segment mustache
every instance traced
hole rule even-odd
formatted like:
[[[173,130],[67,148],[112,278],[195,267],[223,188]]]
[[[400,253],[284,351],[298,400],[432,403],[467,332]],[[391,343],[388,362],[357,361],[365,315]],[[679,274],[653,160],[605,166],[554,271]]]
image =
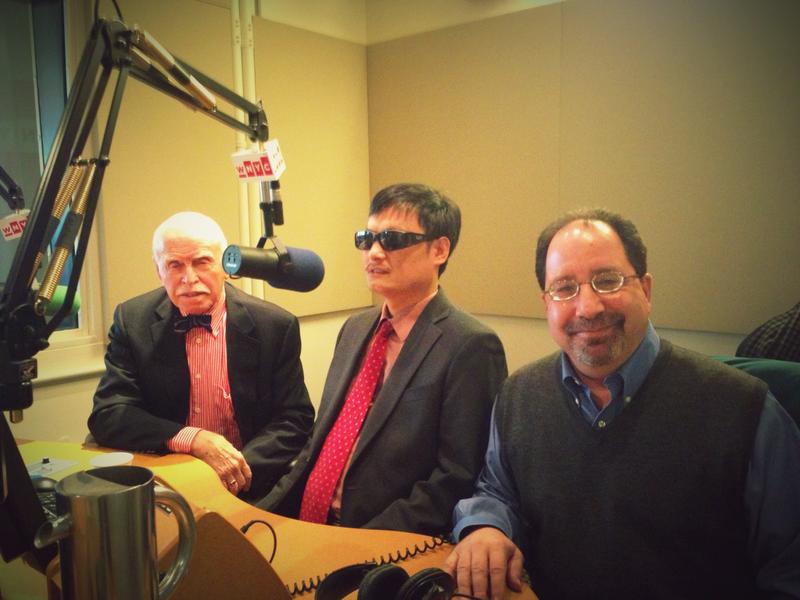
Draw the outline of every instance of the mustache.
[[[590,331],[612,326],[618,327],[622,328],[625,320],[624,316],[619,313],[603,313],[592,319],[578,318],[574,319],[567,324],[565,328],[566,333],[571,334],[578,333],[584,331]]]

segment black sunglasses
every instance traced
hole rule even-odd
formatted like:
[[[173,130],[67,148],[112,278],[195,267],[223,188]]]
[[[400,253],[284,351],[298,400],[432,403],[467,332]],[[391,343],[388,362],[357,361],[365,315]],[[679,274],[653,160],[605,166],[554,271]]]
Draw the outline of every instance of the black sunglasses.
[[[369,230],[360,230],[355,233],[355,247],[361,250],[369,250],[375,241],[379,242],[382,248],[386,251],[392,251],[406,248],[424,241],[436,239],[437,236],[426,234],[399,231],[395,230],[385,230],[376,233]]]

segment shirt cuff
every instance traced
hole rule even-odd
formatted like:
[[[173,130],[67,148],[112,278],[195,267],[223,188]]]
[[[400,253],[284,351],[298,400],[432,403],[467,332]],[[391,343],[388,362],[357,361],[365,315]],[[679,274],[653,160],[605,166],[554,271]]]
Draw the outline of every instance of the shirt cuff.
[[[190,453],[191,446],[194,439],[201,429],[197,427],[187,427],[180,429],[177,434],[166,442],[166,446],[170,451],[178,453]]]
[[[502,511],[495,508],[496,501],[492,499],[479,497],[462,500],[457,504],[454,514],[456,521],[452,534],[453,540],[457,543],[466,529],[487,526],[493,527],[503,532],[508,538],[513,540],[513,527],[508,517]]]

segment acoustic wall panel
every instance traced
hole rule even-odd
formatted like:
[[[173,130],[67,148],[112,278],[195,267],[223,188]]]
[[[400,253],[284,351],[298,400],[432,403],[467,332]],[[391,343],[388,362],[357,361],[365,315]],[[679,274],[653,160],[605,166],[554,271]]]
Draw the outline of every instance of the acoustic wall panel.
[[[633,218],[650,248],[650,269],[654,274],[654,319],[658,325],[680,329],[740,333],[793,304],[800,296],[800,201],[800,60],[800,5],[790,0],[767,2],[708,0],[691,3],[631,0],[575,0],[370,46],[368,51],[371,189],[399,180],[422,180],[450,192],[465,212],[463,237],[443,285],[469,311],[500,315],[537,316],[542,314],[532,270],[535,239],[543,225],[565,210],[585,206],[605,206]]]
[[[654,320],[659,325],[682,329],[740,333],[800,300],[800,43],[800,4],[789,0],[763,2],[716,0],[681,2],[614,0],[563,3],[562,150],[561,191],[564,204],[602,204],[630,216],[638,225],[650,251],[649,267],[654,276]]]
[[[542,313],[534,273],[535,236],[558,206],[559,136],[559,72],[560,7],[553,5],[369,46],[368,50],[370,153],[370,185],[373,191],[397,181],[420,181],[441,189],[461,206],[463,223],[461,239],[441,283],[450,297],[467,311],[520,316]]]
[[[281,179],[286,224],[277,230],[282,240],[292,246],[314,249],[325,261],[326,275],[320,287],[306,295],[264,287],[269,298],[301,315],[324,313],[370,305],[373,299],[367,289],[360,254],[353,246],[353,233],[364,226],[369,206],[366,53],[365,46],[261,19],[255,19],[256,89],[268,109],[271,136],[279,139],[288,170]]]

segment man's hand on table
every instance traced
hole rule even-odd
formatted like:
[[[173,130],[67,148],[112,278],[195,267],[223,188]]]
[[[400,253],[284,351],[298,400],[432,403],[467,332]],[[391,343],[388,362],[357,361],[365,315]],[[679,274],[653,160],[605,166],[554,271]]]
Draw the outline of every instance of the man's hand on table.
[[[445,562],[443,569],[457,580],[458,592],[471,595],[483,599],[502,600],[508,588],[518,592],[522,590],[521,576],[523,564],[523,555],[517,546],[501,531],[493,527],[479,527],[469,533],[459,542]]]
[[[194,436],[189,453],[209,464],[217,474],[225,487],[235,495],[249,490],[252,478],[252,472],[244,457],[224,436],[205,430],[201,430]]]

